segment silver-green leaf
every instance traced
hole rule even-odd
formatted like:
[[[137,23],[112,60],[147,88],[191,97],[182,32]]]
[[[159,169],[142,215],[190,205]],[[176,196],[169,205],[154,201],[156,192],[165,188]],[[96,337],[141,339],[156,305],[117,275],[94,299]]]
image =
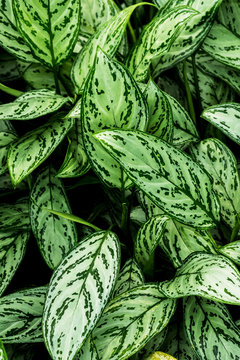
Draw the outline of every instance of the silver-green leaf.
[[[219,247],[218,251],[223,255],[224,255],[227,257],[239,266],[240,266],[240,240],[229,243],[223,246]]]
[[[8,131],[1,131],[0,134],[0,175],[1,175],[7,171],[7,157],[8,149],[10,145],[17,137],[16,133]]]

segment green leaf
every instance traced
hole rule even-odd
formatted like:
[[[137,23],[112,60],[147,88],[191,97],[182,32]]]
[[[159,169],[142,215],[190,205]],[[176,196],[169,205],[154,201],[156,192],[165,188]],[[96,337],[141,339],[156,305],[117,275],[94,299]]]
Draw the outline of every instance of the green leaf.
[[[19,291],[1,298],[0,299],[0,336],[3,341],[7,343],[19,343],[42,342],[42,332],[41,323],[44,304],[46,296],[47,287],[38,287]]]
[[[152,80],[150,80],[144,92],[145,97],[148,105],[149,113],[149,120],[147,126],[147,133],[154,135],[163,139],[171,143],[173,135],[173,127],[172,110],[169,101],[165,95]]]
[[[122,294],[127,291],[135,287],[142,285],[144,282],[144,278],[142,273],[141,270],[136,262],[132,257],[131,259],[127,260],[120,272],[115,286],[113,297],[115,297]]]
[[[76,93],[82,93],[85,82],[94,63],[95,58],[99,47],[111,58],[116,52],[118,48],[126,28],[128,22],[131,15],[135,8],[141,5],[148,4],[146,3],[140,3],[126,8],[114,17],[109,20],[108,22],[101,25],[98,30],[89,40],[77,57],[72,69],[72,80],[74,84]]]
[[[218,251],[222,254],[224,255],[234,262],[239,266],[240,266],[240,240],[229,243],[223,246],[219,247]]]
[[[203,112],[201,116],[206,120],[218,128],[226,135],[234,141],[240,145],[240,104],[236,103],[229,103],[225,104],[213,106],[207,109]]]
[[[52,357],[56,360],[72,360],[93,328],[100,316],[108,300],[115,282],[118,273],[120,252],[118,239],[114,233],[102,231],[94,234],[86,238],[66,256],[60,265],[55,271],[51,279],[43,316],[43,331],[45,343]],[[61,291],[66,288],[68,291]]]
[[[59,95],[57,95],[52,91],[45,89],[37,90],[30,91],[24,94],[19,97],[13,102],[1,105],[0,106],[0,120],[30,120],[53,112],[57,110],[70,100],[69,98],[65,98]]]
[[[0,209],[0,231],[17,230],[29,230],[30,226],[29,209],[29,199],[24,197],[15,202],[15,204],[6,203],[2,203]]]
[[[81,129],[81,124],[80,119],[76,119],[75,124],[68,134],[69,143],[66,155],[62,164],[60,168],[57,173],[57,176],[63,178],[69,178],[81,176],[85,174],[90,168],[90,166],[83,144],[83,137]]]
[[[202,45],[202,49],[207,53],[220,62],[236,69],[240,69],[240,59],[239,55],[240,47],[240,41],[239,37],[234,34],[224,26],[215,22],[212,27],[208,35]]]
[[[49,267],[53,269],[57,267],[61,261],[68,253],[78,241],[76,228],[74,223],[68,220],[64,219],[45,211],[43,207],[63,212],[71,212],[70,206],[61,180],[56,177],[56,172],[52,166],[48,166],[40,171],[37,177],[31,192],[31,206],[30,204],[31,213],[30,213],[32,229],[43,257]]]
[[[7,171],[7,157],[8,149],[10,145],[17,137],[16,133],[8,131],[0,131],[0,175]]]
[[[66,2],[42,0],[44,1],[36,0],[30,3],[25,0],[14,0],[14,9],[16,16],[17,25],[20,32],[36,57],[39,61],[48,67],[53,68],[61,63],[70,56],[76,43],[80,25],[80,1],[74,0],[69,0]]]
[[[184,299],[184,327],[190,342],[200,359],[209,359],[213,360],[224,359],[239,359],[240,337],[240,331],[234,323],[226,306],[222,304],[206,299],[194,297],[189,297]]]
[[[191,295],[196,295],[221,302],[231,304],[240,305],[240,276],[239,272],[232,262],[223,256],[199,252],[190,254],[181,267],[177,269],[175,276],[172,280],[163,282],[159,286],[161,291],[168,297],[174,298],[183,297]]]
[[[192,253],[199,251],[208,253],[213,254],[217,254],[217,246],[214,241],[210,234],[206,231],[187,226],[180,223],[175,220],[171,219],[166,223],[165,231],[159,242],[159,245],[169,258],[175,267],[177,268],[182,265],[185,259]]]
[[[151,218],[142,225],[137,234],[136,239],[134,243],[134,255],[138,263],[144,268],[148,263],[151,259],[151,257],[159,243],[163,235],[168,221],[170,220],[168,216],[164,215],[158,215]]]
[[[0,341],[0,360],[8,360],[7,354],[5,350],[4,346],[1,340]]]
[[[168,13],[169,9],[175,9],[179,6],[189,6],[198,12],[195,15],[189,18],[186,26],[178,32],[169,50],[160,57],[157,61],[153,61],[153,69],[152,76],[155,78],[162,72],[175,65],[189,56],[194,53],[210,30],[218,8],[222,0],[212,0],[209,2],[202,2],[198,0],[174,0],[169,2],[165,9],[160,12],[163,14]]]
[[[191,147],[191,152],[196,161],[200,163],[208,172],[212,176],[213,182],[213,188],[218,197],[220,206],[220,212],[223,219],[231,228],[234,228],[238,214],[240,213],[240,180],[238,175],[236,159],[227,146],[218,139],[206,139]]]
[[[146,357],[153,353],[155,351],[162,349],[163,344],[167,334],[168,328],[169,327],[165,327],[163,330],[152,338],[151,339],[143,348],[139,350],[137,354],[133,355],[136,357],[136,360],[146,360]]]
[[[12,81],[19,79],[20,75],[18,70],[17,63],[16,59],[11,55],[7,53],[1,52],[0,69],[0,76],[1,82],[5,82]],[[1,14],[0,16],[1,18]]]
[[[120,360],[127,359],[141,348],[167,325],[175,310],[176,302],[172,299],[166,299],[155,284],[146,284],[130,290],[112,300],[108,305],[94,330],[92,336],[98,355],[101,360]],[[80,353],[80,359],[90,353],[86,345]]]
[[[137,43],[130,55],[127,61],[127,65],[130,71],[133,75],[136,81],[143,82],[147,78],[149,69],[151,62],[160,60],[164,53],[168,52],[175,39],[185,26],[192,16],[196,15],[196,11],[188,7],[180,6],[174,9],[170,9],[166,14],[162,15],[161,11],[157,14],[149,24],[145,26]]]
[[[8,165],[12,181],[15,187],[19,183],[43,162],[45,159],[49,157],[63,139],[74,124],[74,120],[70,118],[64,118],[62,114],[57,114],[43,125],[27,133],[11,145],[8,154]]]
[[[116,187],[129,186],[130,182],[126,175],[122,176],[122,170],[118,163],[109,155],[106,152],[99,143],[92,135],[102,129],[111,128],[139,129],[144,130],[148,120],[148,112],[142,95],[137,85],[127,70],[119,63],[112,60],[100,50],[99,51],[96,60],[85,87],[82,99],[82,129],[85,148],[92,166],[94,170],[104,183],[111,187]],[[112,89],[110,93],[108,89]]]
[[[219,210],[217,201],[212,190],[211,180],[206,172],[188,156],[164,141],[151,135],[136,131],[113,130],[111,131],[105,131],[95,135],[95,138],[101,141],[102,146],[106,149],[113,158],[117,160],[127,174],[135,183],[152,201],[169,215],[186,224],[201,228],[205,228],[212,227],[218,220],[218,214]]]
[[[29,231],[13,230],[12,230],[0,231],[0,240],[1,246],[0,251],[1,249],[0,256],[0,296],[4,292],[13,277],[21,262],[25,253],[27,242],[30,235]]]
[[[31,50],[25,42],[24,40],[17,30],[16,25],[16,21],[13,13],[12,4],[13,0],[0,0],[0,22],[1,26],[0,37],[0,45],[6,50],[18,58],[24,61],[31,62],[37,62],[32,55]]]
[[[240,35],[240,23],[239,18],[235,15],[239,13],[240,9],[240,4],[238,1],[234,0],[226,0],[222,2],[218,12],[218,21],[223,25],[228,28],[234,33],[238,35]]]

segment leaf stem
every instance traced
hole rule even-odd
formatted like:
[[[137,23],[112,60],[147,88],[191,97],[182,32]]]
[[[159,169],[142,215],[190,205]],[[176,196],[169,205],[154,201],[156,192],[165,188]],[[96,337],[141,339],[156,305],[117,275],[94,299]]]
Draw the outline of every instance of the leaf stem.
[[[134,45],[135,44],[137,40],[136,37],[135,32],[131,24],[131,23],[129,19],[128,26],[132,39]]]
[[[4,85],[1,82],[0,84],[0,90],[1,90],[6,93],[11,95],[17,97],[21,96],[23,93],[23,92],[9,87]]]
[[[183,65],[183,69],[184,81],[187,98],[190,115],[195,124],[196,124],[196,117],[193,102],[191,93],[188,80],[187,73],[187,69],[186,60],[184,60]]]

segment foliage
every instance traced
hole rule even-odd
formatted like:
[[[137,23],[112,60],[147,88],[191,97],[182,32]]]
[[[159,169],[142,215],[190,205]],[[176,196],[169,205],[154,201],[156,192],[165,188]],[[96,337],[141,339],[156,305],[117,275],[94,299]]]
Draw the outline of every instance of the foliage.
[[[33,0],[0,0],[0,90],[2,94],[0,108],[0,265],[0,359],[7,360],[51,359],[56,360],[214,360],[240,360],[240,321],[238,313],[240,302],[240,182],[239,174],[240,116],[240,33],[239,2],[232,0],[151,0],[144,2],[129,0]]]

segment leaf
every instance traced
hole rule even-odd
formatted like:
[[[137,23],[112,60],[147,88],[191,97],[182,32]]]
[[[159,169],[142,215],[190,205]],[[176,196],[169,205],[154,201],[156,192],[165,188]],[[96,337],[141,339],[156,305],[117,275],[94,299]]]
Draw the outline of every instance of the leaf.
[[[0,360],[8,360],[7,354],[5,350],[4,346],[1,340],[0,341]]]
[[[160,10],[150,23],[145,26],[137,43],[130,55],[127,61],[127,65],[130,71],[133,75],[136,81],[143,82],[147,78],[150,65],[152,62],[160,60],[164,53],[168,52],[175,39],[185,26],[189,19],[197,13],[196,11],[188,7],[180,6],[170,10],[165,14],[163,16]]]
[[[177,269],[175,276],[172,280],[163,282],[159,286],[161,291],[168,297],[175,298],[193,295],[201,296],[210,299],[225,303],[239,305],[240,301],[240,276],[239,272],[232,262],[223,256],[199,252],[190,254],[181,267]]]
[[[30,235],[29,231],[14,230],[9,230],[3,231],[1,228],[0,235],[1,250],[0,255],[0,297],[9,284],[12,279],[22,260],[25,253],[27,242]]]
[[[69,202],[62,183],[56,176],[56,172],[52,166],[49,166],[42,169],[38,175],[32,189],[31,196],[30,214],[32,229],[42,255],[48,266],[52,269],[56,268],[61,261],[76,244],[78,240],[76,228],[74,223],[54,215],[45,211],[43,208],[44,207],[63,212],[71,212]]]
[[[50,283],[44,310],[43,319],[43,333],[45,343],[52,357],[57,360],[72,360],[93,328],[100,316],[108,300],[115,282],[119,267],[120,252],[118,240],[115,234],[110,232],[102,231],[93,234],[86,238],[66,256],[54,273]],[[62,291],[62,289],[67,289],[67,291]]]
[[[1,52],[0,70],[0,74],[1,82],[13,81],[19,79],[20,75],[18,70],[17,63],[16,59],[11,55],[10,54]],[[1,12],[0,14],[0,19],[1,17]]]
[[[146,357],[151,354],[155,351],[162,348],[163,344],[167,334],[168,327],[165,327],[163,330],[152,338],[151,339],[143,348],[139,350],[137,354],[133,355],[136,357],[136,360],[146,360]]]
[[[179,6],[188,6],[197,11],[196,14],[188,19],[187,25],[180,29],[173,41],[168,51],[161,56],[157,61],[153,61],[153,70],[152,75],[154,79],[162,72],[175,65],[195,52],[210,30],[218,8],[222,1],[223,0],[213,0],[209,2],[202,2],[198,0],[171,0],[168,4],[161,12],[163,14],[168,13],[170,9],[175,9]]]
[[[213,106],[207,109],[202,113],[201,117],[202,117],[209,122],[221,130],[224,134],[237,143],[240,144],[240,105],[237,103],[228,103],[225,104]]]
[[[99,47],[111,58],[116,52],[119,46],[128,22],[131,15],[135,8],[139,6],[148,3],[141,3],[126,8],[107,22],[101,25],[96,33],[91,37],[87,43],[79,53],[73,66],[71,75],[73,83],[75,87],[75,91],[77,94],[82,93],[86,80],[92,67]]]
[[[85,87],[82,99],[82,129],[84,144],[85,148],[93,169],[104,183],[111,187],[116,187],[120,188],[129,186],[131,182],[127,180],[126,175],[122,176],[122,170],[116,161],[109,156],[99,143],[92,135],[96,132],[108,128],[114,128],[137,129],[144,130],[148,120],[148,114],[143,97],[140,91],[132,77],[126,69],[119,63],[112,60],[100,50],[99,51],[96,60]],[[108,89],[112,89],[110,93]]]
[[[0,175],[7,171],[7,155],[8,149],[10,145],[17,137],[17,136],[14,132],[6,131],[1,131],[0,134]]]
[[[44,304],[46,296],[47,287],[38,287],[19,291],[1,298],[0,299],[0,336],[3,341],[7,343],[17,343],[42,342],[42,334],[41,323]]]
[[[113,297],[116,297],[133,288],[142,285],[144,282],[144,278],[142,273],[141,270],[136,262],[133,258],[127,260],[120,272],[115,286]]]
[[[19,33],[16,27],[16,21],[13,13],[12,4],[13,0],[0,0],[0,21],[1,25],[0,40],[0,45],[6,50],[18,58],[28,62],[37,62],[32,55],[31,50],[25,42],[21,35]]]
[[[178,359],[174,358],[168,354],[158,351],[148,357],[148,358],[145,359],[147,360],[176,360]]]
[[[29,209],[29,202],[28,198],[24,197],[15,202],[15,204],[6,203],[2,203],[0,209],[0,231],[17,230],[29,230],[30,226]]]
[[[37,0],[33,3],[30,3],[25,0],[14,0],[14,9],[16,16],[16,20],[19,31],[31,49],[37,59],[47,67],[54,68],[70,56],[76,43],[80,25],[80,1],[74,0],[68,0],[67,2],[42,0],[44,1]]]
[[[57,110],[62,107],[65,103],[69,101],[69,98],[65,98],[59,95],[57,95],[52,91],[45,89],[35,90],[27,92],[20,96],[13,102],[1,105],[0,106],[0,120],[31,120],[38,117],[51,113]]]
[[[240,335],[239,329],[235,325],[227,308],[225,305],[206,299],[194,297],[189,297],[184,299],[184,324],[189,340],[197,353],[200,359],[239,359]]]
[[[60,168],[57,173],[57,176],[63,178],[69,178],[81,176],[85,174],[90,169],[90,165],[83,145],[83,137],[81,129],[81,124],[80,119],[76,119],[75,124],[68,134],[69,143],[66,155],[62,164]]]
[[[227,65],[239,70],[240,68],[240,59],[239,55],[240,47],[240,39],[228,29],[222,25],[215,22],[202,45],[202,49],[207,53],[220,62]]]
[[[137,234],[136,239],[134,243],[134,255],[138,263],[144,268],[148,263],[151,259],[151,257],[159,243],[163,235],[168,221],[170,220],[168,216],[164,215],[160,215],[151,218],[142,225]]]
[[[240,266],[240,240],[229,243],[223,246],[219,247],[218,251],[223,255],[224,255],[234,262],[239,266]]]
[[[99,140],[104,148],[117,160],[127,174],[135,183],[156,205],[162,209],[169,215],[186,224],[201,228],[205,228],[212,227],[214,223],[218,220],[218,205],[215,196],[212,191],[211,180],[205,171],[189,157],[162,140],[148,134],[137,131],[111,130],[113,131],[105,131],[95,135],[95,138]]]
[[[74,120],[68,118],[64,118],[62,114],[57,114],[43,125],[27,133],[11,145],[8,154],[8,165],[12,181],[15,187],[19,183],[42,163],[45,159],[49,157],[63,139],[74,124]]]
[[[227,0],[223,1],[222,2],[220,8],[219,6],[218,17],[218,21],[219,21],[226,27],[234,33],[238,35],[240,35],[240,24],[239,20],[237,16],[232,16],[238,14],[240,10],[240,3],[234,0]]]
[[[112,300],[108,305],[93,332],[93,340],[100,359],[105,360],[109,359],[114,360],[120,360],[127,359],[141,348],[167,325],[175,310],[175,301],[172,299],[166,299],[158,289],[157,284],[146,284],[130,290]],[[90,353],[86,347],[84,347],[85,353],[80,352],[80,359]]]
[[[169,102],[167,98],[164,93],[157,86],[154,82],[150,79],[144,93],[148,105],[149,113],[149,120],[147,126],[147,133],[154,135],[163,139],[171,143],[173,135],[173,129],[172,110]]]
[[[198,163],[200,163],[208,172],[212,176],[213,182],[213,188],[218,197],[220,206],[220,212],[223,219],[231,228],[234,228],[238,214],[240,211],[240,180],[238,175],[236,159],[227,146],[218,139],[206,139],[191,147],[191,153]]]

